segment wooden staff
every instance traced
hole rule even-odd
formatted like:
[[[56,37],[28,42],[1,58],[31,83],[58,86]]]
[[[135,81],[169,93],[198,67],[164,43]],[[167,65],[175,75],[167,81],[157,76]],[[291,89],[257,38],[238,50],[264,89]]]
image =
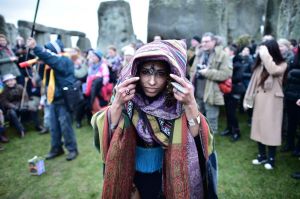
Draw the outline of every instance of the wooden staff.
[[[22,94],[21,102],[20,107],[20,109],[21,111],[24,105],[25,96],[26,92],[27,85],[29,78],[27,77],[25,77],[25,81]],[[19,114],[19,121],[21,121],[21,114]]]

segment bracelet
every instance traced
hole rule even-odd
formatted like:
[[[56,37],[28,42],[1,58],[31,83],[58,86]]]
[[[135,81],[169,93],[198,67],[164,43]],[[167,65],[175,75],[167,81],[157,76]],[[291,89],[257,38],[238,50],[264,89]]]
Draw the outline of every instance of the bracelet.
[[[113,131],[117,128],[122,116],[123,115],[121,115],[116,123],[117,124],[110,124],[110,130]]]
[[[195,126],[196,124],[200,124],[200,120],[201,122],[200,117],[200,112],[196,118],[189,119],[188,121],[188,125],[191,126]]]
[[[111,121],[111,117],[110,110],[108,113],[109,125],[110,123],[109,127],[110,131],[114,131],[117,127],[121,119],[122,115],[121,115],[116,123],[117,124],[112,124]]]

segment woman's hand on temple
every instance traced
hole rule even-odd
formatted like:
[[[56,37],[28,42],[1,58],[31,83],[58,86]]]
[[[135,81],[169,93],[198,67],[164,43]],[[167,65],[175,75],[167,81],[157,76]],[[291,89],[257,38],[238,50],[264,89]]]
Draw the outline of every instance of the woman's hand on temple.
[[[172,74],[170,74],[170,77],[178,83],[183,87],[185,91],[181,92],[179,91],[175,88],[173,88],[174,96],[177,100],[183,103],[183,105],[187,105],[187,106],[196,104],[196,101],[194,95],[194,88],[191,82],[184,78],[182,78],[176,75]]]
[[[136,85],[136,83],[139,79],[139,77],[134,77],[127,79],[123,82],[116,86],[116,92],[114,100],[112,104],[113,105],[121,106],[125,103],[132,99],[134,97],[136,90],[135,91]]]

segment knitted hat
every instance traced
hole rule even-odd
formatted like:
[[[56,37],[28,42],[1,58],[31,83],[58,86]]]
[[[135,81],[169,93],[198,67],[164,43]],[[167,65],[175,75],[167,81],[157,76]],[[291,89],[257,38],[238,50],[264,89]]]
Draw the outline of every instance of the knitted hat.
[[[63,52],[64,46],[61,40],[55,40],[57,41],[52,41],[47,43],[44,47],[57,54]]]
[[[93,52],[99,59],[100,61],[102,59],[103,53],[102,54],[101,50],[97,49],[98,50],[93,50]]]
[[[4,75],[2,81],[5,82],[12,79],[16,79],[16,77],[12,74],[9,73],[9,74]]]

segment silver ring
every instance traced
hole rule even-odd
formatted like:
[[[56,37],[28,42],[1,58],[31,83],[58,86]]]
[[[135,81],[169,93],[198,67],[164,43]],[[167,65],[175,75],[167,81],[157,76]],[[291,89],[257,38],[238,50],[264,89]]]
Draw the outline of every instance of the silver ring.
[[[126,89],[125,92],[126,95],[130,95],[130,90],[128,89]]]

